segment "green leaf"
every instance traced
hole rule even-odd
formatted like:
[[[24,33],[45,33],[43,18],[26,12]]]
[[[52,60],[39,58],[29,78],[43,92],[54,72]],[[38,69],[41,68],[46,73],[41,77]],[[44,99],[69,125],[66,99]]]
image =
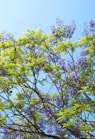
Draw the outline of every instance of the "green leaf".
[[[0,121],[1,123],[5,121],[6,120],[6,116],[1,116],[0,114]]]
[[[13,103],[10,101],[8,101],[8,106],[11,107],[13,106]]]

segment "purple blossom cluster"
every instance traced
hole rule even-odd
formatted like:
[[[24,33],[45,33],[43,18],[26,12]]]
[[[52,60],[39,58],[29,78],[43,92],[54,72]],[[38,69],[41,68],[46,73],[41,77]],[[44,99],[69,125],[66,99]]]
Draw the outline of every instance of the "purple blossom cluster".
[[[67,69],[66,68],[66,65],[65,60],[59,60],[58,62],[58,66],[63,70]]]
[[[77,58],[76,65],[81,67],[82,66],[87,62],[87,60],[86,55],[84,51],[84,47],[81,47],[80,52],[80,57],[78,59]]]
[[[85,26],[83,34],[86,35],[91,34],[95,35],[95,20],[91,20],[87,26],[86,24],[86,28]]]
[[[14,41],[14,35],[10,33],[8,33],[4,31],[3,31],[1,36],[0,37],[0,43],[4,42],[4,40],[7,40]]]
[[[82,57],[78,59],[76,63],[79,65],[81,65],[86,62],[86,57]]]
[[[49,133],[53,133],[53,129],[51,127],[47,129],[48,134]]]
[[[73,24],[65,25],[63,23],[58,17],[56,20],[56,24],[52,26],[51,27],[50,25],[51,33],[56,35],[57,36],[63,38],[61,37],[66,38],[72,38],[73,33],[74,35],[75,29],[76,27],[74,23]],[[59,33],[60,32],[58,35],[58,29],[59,31],[60,29]]]
[[[52,60],[54,63],[58,62],[58,61],[60,57],[60,55],[58,54],[53,54],[52,56]]]
[[[58,18],[56,20],[56,28],[59,29],[57,28],[62,28],[63,24],[64,25],[63,21]]]
[[[80,74],[78,73],[79,72],[73,71],[69,73],[66,73],[65,76],[65,80],[70,83],[67,88],[66,88],[62,91],[69,94],[67,95],[71,94],[69,95],[74,95],[77,91],[78,90],[80,90],[81,86],[80,88],[79,80]],[[77,87],[77,90],[76,89]]]
[[[68,90],[67,90],[70,95],[74,95],[75,91],[76,90],[72,87],[69,87]]]
[[[73,81],[77,82],[78,80],[79,74],[77,72],[73,71],[74,72],[70,73],[71,78],[72,76]]]
[[[62,108],[63,103],[62,102],[62,98],[59,96],[58,96],[53,99],[53,100],[57,108]]]
[[[66,25],[64,29],[64,33],[65,33],[67,38],[72,38],[72,34],[73,35],[75,31],[75,26],[76,28],[75,24],[70,24],[72,25]]]
[[[72,60],[68,60],[66,64],[67,65],[67,69],[68,69],[72,71],[74,70],[74,66]]]

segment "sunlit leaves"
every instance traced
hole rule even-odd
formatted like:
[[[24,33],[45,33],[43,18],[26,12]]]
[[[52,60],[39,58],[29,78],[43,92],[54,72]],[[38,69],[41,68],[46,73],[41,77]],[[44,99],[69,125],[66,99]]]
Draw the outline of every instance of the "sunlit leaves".
[[[58,139],[67,138],[69,139],[74,138],[79,138],[83,137],[90,138],[94,135],[95,129],[95,124],[91,122],[94,121],[95,117],[95,81],[95,64],[94,60],[95,54],[95,38],[94,34],[88,34],[80,39],[75,41],[70,41],[75,29],[75,24],[68,25],[64,25],[58,18],[55,25],[51,27],[52,34],[48,34],[44,33],[41,29],[32,30],[28,29],[25,34],[21,37],[15,39],[9,34],[0,33],[0,37],[1,41],[0,42],[0,98],[0,118],[1,124],[4,123],[4,127],[0,127],[6,134],[10,133],[9,137],[15,136],[22,138],[38,138],[38,135],[41,139],[47,138]],[[81,52],[77,53],[77,58],[75,57],[76,49]],[[90,22],[90,27],[94,26],[94,22]]]
[[[2,123],[6,120],[6,116],[0,116],[0,123]]]

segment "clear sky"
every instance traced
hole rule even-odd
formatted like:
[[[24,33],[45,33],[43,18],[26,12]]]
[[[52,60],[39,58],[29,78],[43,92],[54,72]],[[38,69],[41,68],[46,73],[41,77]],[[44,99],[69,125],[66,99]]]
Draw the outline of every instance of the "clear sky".
[[[50,31],[50,25],[54,24],[57,17],[64,21],[65,25],[67,23],[69,23],[74,20],[77,26],[76,32],[74,36],[76,38],[81,37],[81,34],[84,22],[87,22],[92,19],[94,20],[95,18],[95,0],[0,0],[0,31],[5,30],[11,33],[12,33],[16,36],[18,36],[22,35],[22,31],[23,32],[28,28],[32,29],[41,28],[43,31],[48,32]]]

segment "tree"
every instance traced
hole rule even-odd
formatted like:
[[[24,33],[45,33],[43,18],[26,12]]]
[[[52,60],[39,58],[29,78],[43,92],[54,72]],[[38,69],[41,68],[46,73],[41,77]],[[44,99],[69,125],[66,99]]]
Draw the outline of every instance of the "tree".
[[[91,20],[91,21],[84,31],[84,36],[80,39],[73,42],[70,40],[75,30],[75,24],[65,25],[63,23],[60,19],[56,19],[56,26],[51,26],[52,34],[45,34],[41,29],[33,30],[27,30],[24,36],[19,38],[15,38],[10,34],[4,32],[0,34],[0,95],[0,134],[3,139],[41,139],[88,139],[86,138],[95,139],[95,32],[95,22]],[[79,51],[77,59],[74,55],[77,52],[75,51]]]

